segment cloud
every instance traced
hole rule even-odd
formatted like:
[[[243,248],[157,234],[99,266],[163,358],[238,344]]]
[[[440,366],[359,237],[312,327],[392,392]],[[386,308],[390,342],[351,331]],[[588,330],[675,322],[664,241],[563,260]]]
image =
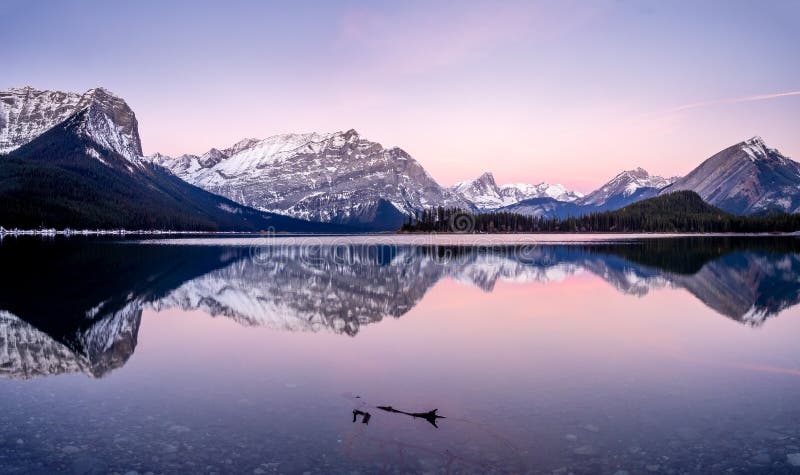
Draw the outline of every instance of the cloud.
[[[706,107],[718,105],[753,102],[774,99],[791,96],[800,96],[800,91],[789,91],[776,93],[739,97],[718,99],[687,104],[671,108],[661,112],[661,114],[668,114]]]

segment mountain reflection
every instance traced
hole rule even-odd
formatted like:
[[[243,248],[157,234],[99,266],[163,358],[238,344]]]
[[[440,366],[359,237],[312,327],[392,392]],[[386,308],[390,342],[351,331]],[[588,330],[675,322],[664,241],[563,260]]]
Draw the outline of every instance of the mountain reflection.
[[[106,241],[89,243],[78,239],[50,241],[6,240],[0,246],[0,376],[22,378],[77,372],[100,377],[125,364],[135,349],[143,309],[199,310],[216,317],[230,318],[244,325],[263,326],[292,331],[327,331],[354,336],[363,325],[406,314],[441,279],[450,278],[491,292],[498,281],[548,283],[583,271],[600,277],[625,294],[643,296],[653,289],[668,287],[685,289],[717,313],[754,327],[800,301],[800,245],[795,238],[684,238],[680,239],[651,239],[621,243],[497,247],[431,246],[378,246],[246,247],[161,245]]]

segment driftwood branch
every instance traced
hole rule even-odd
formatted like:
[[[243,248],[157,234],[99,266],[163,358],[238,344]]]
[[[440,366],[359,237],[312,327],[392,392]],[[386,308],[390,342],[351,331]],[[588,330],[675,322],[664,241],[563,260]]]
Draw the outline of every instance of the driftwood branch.
[[[436,422],[438,419],[442,419],[446,417],[440,416],[437,413],[438,409],[434,409],[430,411],[422,413],[418,412],[409,412],[401,410],[396,409],[391,406],[378,406],[376,408],[387,412],[401,414],[409,416],[413,418],[420,418],[425,420],[435,427],[439,428]]]

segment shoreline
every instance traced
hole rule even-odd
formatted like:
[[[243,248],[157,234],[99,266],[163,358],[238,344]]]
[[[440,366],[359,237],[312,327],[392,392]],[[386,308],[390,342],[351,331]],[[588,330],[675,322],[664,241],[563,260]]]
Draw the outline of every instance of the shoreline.
[[[634,231],[626,232],[516,232],[494,233],[470,233],[410,232],[406,231],[388,232],[339,233],[323,233],[280,231],[261,232],[245,231],[196,231],[172,230],[82,229],[84,230],[50,228],[33,230],[7,229],[0,227],[0,237],[19,237],[23,236],[46,237],[61,236],[65,237],[80,236],[243,236],[257,238],[263,238],[287,236],[329,237],[335,236],[428,237],[487,238],[493,236],[592,236],[686,237],[697,236],[722,237],[737,237],[800,236],[800,231],[786,232],[729,232],[638,232]]]

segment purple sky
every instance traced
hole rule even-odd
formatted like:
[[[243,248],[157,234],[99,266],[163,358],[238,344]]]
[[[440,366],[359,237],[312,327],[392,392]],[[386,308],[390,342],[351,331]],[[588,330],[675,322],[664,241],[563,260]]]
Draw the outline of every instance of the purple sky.
[[[664,176],[683,174],[716,151],[756,134],[792,158],[800,157],[800,1],[667,2],[636,0],[569,2],[284,2],[125,2],[0,0],[1,88],[28,85],[41,88],[80,91],[101,85],[124,97],[138,115],[145,153],[201,153],[211,147],[225,147],[244,137],[264,137],[278,133],[356,129],[367,138],[406,149],[444,185],[492,170],[499,181],[559,182],[586,192],[620,171],[640,166]]]

